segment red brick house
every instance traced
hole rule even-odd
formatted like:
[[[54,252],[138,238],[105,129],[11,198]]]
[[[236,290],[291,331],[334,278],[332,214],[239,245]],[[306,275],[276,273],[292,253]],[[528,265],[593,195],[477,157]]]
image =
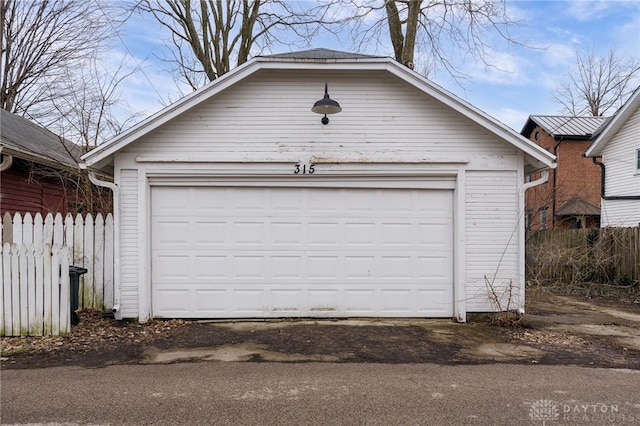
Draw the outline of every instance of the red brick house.
[[[0,109],[0,215],[18,213],[62,213],[82,211],[83,198],[81,185],[78,177],[79,169],[77,160],[82,153],[79,146],[70,142],[40,126],[21,117]]]
[[[583,154],[607,123],[609,119],[605,117],[593,116],[583,117],[531,115],[521,131],[522,135],[557,156],[557,166],[555,170],[551,170],[548,183],[533,188],[527,192],[525,198],[527,229],[534,230],[557,228],[597,228],[600,223],[600,187],[601,169],[589,158],[585,158]],[[528,180],[535,180],[538,176],[527,176]]]

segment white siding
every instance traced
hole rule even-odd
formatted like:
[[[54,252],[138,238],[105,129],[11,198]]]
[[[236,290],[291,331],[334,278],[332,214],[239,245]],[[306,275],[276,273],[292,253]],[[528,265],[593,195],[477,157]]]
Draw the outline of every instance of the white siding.
[[[492,282],[498,294],[505,297],[502,308],[506,308],[508,292],[506,286],[513,285],[513,295],[517,296],[518,274],[517,227],[522,225],[518,222],[518,192],[516,171],[490,172],[467,171],[466,176],[466,283],[467,310],[471,312],[478,311],[491,311],[492,307],[487,298],[487,281]],[[516,297],[509,309],[517,309],[518,301]]]
[[[237,156],[244,159],[247,154],[283,158],[297,158],[305,155],[328,159],[356,159],[361,162],[374,157],[411,156],[417,158],[446,155],[451,157],[472,159],[475,168],[492,167],[509,155],[515,155],[515,149],[464,117],[405,83],[386,73],[371,73],[366,75],[342,72],[308,73],[275,73],[271,71],[262,71],[231,88],[126,148],[126,152],[138,155],[159,156],[163,155],[201,158],[205,156]],[[320,123],[320,116],[309,111],[314,102],[322,97],[325,80],[329,85],[330,96],[341,104],[343,112],[330,116],[330,123],[325,126]]]
[[[121,318],[131,318],[138,317],[138,287],[140,283],[139,269],[138,244],[139,233],[138,212],[138,170],[120,170],[120,183],[121,231],[121,251],[120,255],[121,263]]]
[[[342,71],[292,73],[263,70],[131,144],[115,157],[121,191],[121,294],[122,316],[146,319],[148,259],[143,246],[149,195],[145,188],[147,177],[175,180],[190,175],[217,176],[213,170],[223,170],[223,174],[251,176],[257,174],[276,177],[292,174],[295,163],[318,164],[314,177],[346,167],[346,174],[357,175],[359,170],[376,177],[439,171],[450,174],[466,170],[465,201],[459,200],[466,223],[456,223],[460,251],[466,259],[463,273],[466,293],[461,296],[470,312],[491,310],[486,291],[485,275],[499,286],[510,282],[518,286],[518,170],[522,170],[522,155],[512,146],[460,114],[389,74],[382,72],[365,74]],[[330,124],[322,125],[320,116],[309,111],[314,102],[322,97],[325,80],[329,83],[329,95],[341,104],[343,111],[330,117]],[[516,300],[510,308],[519,307]]]
[[[626,196],[631,195],[640,196],[640,175],[636,168],[636,152],[640,147],[640,110],[638,108],[617,134],[615,134],[603,150],[602,160],[606,167],[605,187],[607,196]],[[602,226],[637,226],[640,222],[640,200],[603,200],[602,204],[601,221]]]

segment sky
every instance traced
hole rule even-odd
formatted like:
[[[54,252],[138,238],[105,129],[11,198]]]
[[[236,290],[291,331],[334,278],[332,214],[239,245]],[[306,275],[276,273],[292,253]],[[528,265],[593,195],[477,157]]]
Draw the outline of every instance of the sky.
[[[520,132],[529,115],[556,115],[562,112],[561,106],[553,100],[553,94],[576,62],[576,51],[594,50],[598,55],[606,55],[613,46],[622,58],[640,58],[640,0],[588,0],[544,1],[507,0],[508,13],[521,22],[511,33],[529,47],[509,46],[499,40],[491,41],[496,48],[491,60],[494,67],[487,67],[482,63],[459,55],[459,67],[469,77],[457,82],[445,72],[430,73],[430,80],[515,130]],[[142,118],[146,118],[180,97],[181,93],[171,75],[168,64],[159,59],[167,54],[164,41],[167,35],[153,19],[135,15],[127,24],[112,52],[112,58],[125,58],[139,68],[122,83],[122,94],[129,107]],[[324,48],[355,52],[350,37],[337,37],[321,33],[312,43],[311,48]],[[384,43],[376,49],[364,50],[359,53],[394,56],[390,44]],[[293,49],[275,46],[270,53],[282,53]],[[640,85],[639,77],[633,83],[635,87]]]

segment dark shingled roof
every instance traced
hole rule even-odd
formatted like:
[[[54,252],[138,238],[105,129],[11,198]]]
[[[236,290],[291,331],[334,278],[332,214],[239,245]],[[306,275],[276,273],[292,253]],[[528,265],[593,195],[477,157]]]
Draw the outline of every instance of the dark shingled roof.
[[[568,116],[531,115],[524,127],[521,134],[528,138],[535,127],[538,126],[554,137],[560,137],[574,139],[593,140],[605,126],[608,122],[610,118],[599,116],[586,116],[582,117]]]
[[[66,140],[44,128],[24,118],[11,113],[5,110],[0,109],[0,145],[14,156],[37,162],[41,161],[48,164],[58,164],[66,166],[76,167],[82,152],[81,147]]]
[[[306,60],[328,60],[351,59],[362,59],[385,58],[384,56],[378,56],[346,52],[320,48],[296,52],[292,52],[268,55],[262,57],[269,58],[295,59]]]

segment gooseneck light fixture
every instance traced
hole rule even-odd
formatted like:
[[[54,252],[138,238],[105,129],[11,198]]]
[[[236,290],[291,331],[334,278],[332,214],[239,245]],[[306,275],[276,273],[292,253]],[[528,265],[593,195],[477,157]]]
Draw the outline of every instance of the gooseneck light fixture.
[[[325,115],[324,116],[321,121],[324,125],[328,124],[329,120],[326,114],[333,114],[338,113],[342,111],[342,109],[338,103],[330,98],[328,92],[328,85],[329,84],[325,83],[325,89],[324,98],[315,102],[311,110],[312,112]]]

